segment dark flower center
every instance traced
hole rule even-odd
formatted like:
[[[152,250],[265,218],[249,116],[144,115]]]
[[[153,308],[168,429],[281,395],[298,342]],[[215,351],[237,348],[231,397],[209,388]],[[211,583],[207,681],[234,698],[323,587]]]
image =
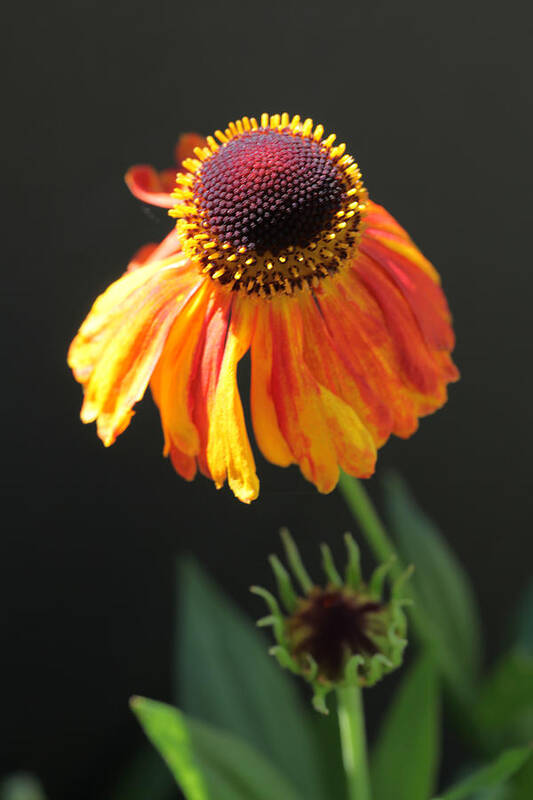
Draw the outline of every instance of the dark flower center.
[[[289,246],[305,247],[325,229],[329,228],[336,212],[340,210],[347,192],[339,169],[329,156],[324,146],[310,138],[303,138],[288,130],[259,129],[245,132],[229,142],[204,163],[197,175],[195,195],[203,211],[209,229],[221,243],[226,242],[236,248],[243,247],[261,254],[268,251],[276,255]]]
[[[315,589],[296,612],[288,621],[289,635],[291,640],[293,654],[299,658],[309,653],[318,665],[320,674],[329,680],[336,681],[341,677],[347,658],[352,655],[372,655],[377,652],[377,648],[369,634],[372,630],[376,633],[376,621],[380,618],[375,616],[382,610],[381,603],[334,589]]]

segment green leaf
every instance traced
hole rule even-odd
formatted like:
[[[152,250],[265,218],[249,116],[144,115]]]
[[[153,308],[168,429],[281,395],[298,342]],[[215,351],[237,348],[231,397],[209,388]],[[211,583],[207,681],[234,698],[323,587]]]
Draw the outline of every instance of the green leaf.
[[[371,769],[373,797],[377,800],[427,800],[434,787],[439,755],[439,735],[440,703],[436,668],[431,658],[425,656],[412,666],[402,682],[383,722],[377,743],[372,754]]]
[[[177,664],[178,697],[185,712],[241,737],[276,764],[310,800],[324,797],[321,788],[320,754],[317,747],[312,709],[303,703],[290,676],[281,670],[268,651],[272,643],[216,588],[196,563],[188,560],[180,564],[178,572],[178,607]]]
[[[531,800],[533,797],[533,759],[530,759],[517,774],[513,781],[512,787],[512,791],[510,795],[510,800]]]
[[[511,789],[508,784],[502,784],[491,788],[488,788],[476,793],[472,796],[471,800],[512,800],[511,793]]]
[[[504,656],[492,670],[482,685],[474,711],[473,719],[487,749],[494,749],[506,743],[520,744],[533,736],[533,656],[519,650],[513,650]]]
[[[426,621],[425,632],[435,650],[437,663],[442,666],[455,685],[473,686],[479,669],[481,636],[478,610],[468,577],[437,528],[419,508],[402,479],[397,474],[390,474],[385,482],[385,497],[388,519],[402,558],[406,564],[414,563],[415,569],[412,584],[418,604]]]
[[[434,800],[467,800],[477,792],[503,784],[519,770],[531,756],[532,752],[531,746],[507,750],[491,763],[476,772],[449,789]]]
[[[131,705],[147,735],[167,763],[187,800],[290,800],[302,800],[290,784],[267,760],[244,741],[232,735],[189,718],[172,706],[137,696],[132,700]]]
[[[44,792],[40,783],[35,777],[28,773],[20,772],[12,775],[4,779],[0,785],[0,800],[46,800]]]

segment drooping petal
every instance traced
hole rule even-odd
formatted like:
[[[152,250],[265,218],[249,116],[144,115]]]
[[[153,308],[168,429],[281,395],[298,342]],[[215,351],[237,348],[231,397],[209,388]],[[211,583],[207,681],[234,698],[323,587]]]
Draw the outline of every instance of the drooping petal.
[[[133,413],[132,407],[143,395],[162,350],[171,325],[190,295],[195,293],[199,285],[199,277],[184,258],[147,265],[127,273],[108,288],[96,301],[69,350],[68,362],[77,380],[84,385],[85,395],[80,418],[85,422],[97,421],[98,434],[106,446],[110,445],[127,426]]]
[[[237,299],[233,302],[231,319],[221,367],[210,414],[207,453],[208,468],[218,489],[226,480],[234,493],[242,502],[250,502],[257,497],[259,490],[259,482],[256,474],[255,463],[246,431],[244,416],[237,381],[237,364],[249,348],[255,322],[255,308],[245,300]]]
[[[209,479],[214,480],[207,461],[207,450],[209,434],[209,425],[222,364],[230,319],[231,299],[228,294],[221,294],[213,297],[212,301],[206,315],[202,340],[195,357],[194,379],[192,383],[192,394],[193,418],[200,437],[200,448],[197,459],[200,470]]]
[[[440,276],[432,264],[416,246],[406,231],[386,209],[372,201],[368,201],[368,209],[365,215],[364,238],[370,238],[374,240],[386,242],[391,249],[404,255],[440,286]]]
[[[168,455],[172,451],[180,451],[183,455],[194,457],[198,454],[200,446],[199,434],[192,418],[191,389],[195,355],[204,324],[206,311],[212,293],[210,284],[204,282],[200,288],[183,304],[170,330],[161,355],[151,381],[152,393],[160,411],[162,426],[165,438],[164,454]],[[173,461],[178,458],[175,454]]]
[[[382,312],[392,343],[402,378],[420,399],[420,413],[427,413],[445,402],[446,396],[446,382],[443,378],[439,365],[427,345],[411,308],[398,288],[366,254],[362,252],[357,257],[355,269],[358,277],[376,300]]]
[[[301,470],[306,478],[314,483],[321,492],[330,492],[337,483],[339,465],[352,474],[362,477],[373,473],[376,451],[372,437],[353,409],[343,400],[315,379],[304,359],[304,340],[305,334],[299,302],[291,303],[291,299],[282,297],[272,300],[270,311],[273,351],[271,384],[273,398],[280,430]]]
[[[367,374],[368,363],[369,359],[366,353],[360,353],[353,338],[348,353],[338,345],[335,335],[336,327],[331,333],[328,324],[332,315],[326,316],[324,308],[324,293],[318,293],[314,301],[302,303],[302,314],[305,331],[304,342],[304,359],[317,381],[346,402],[355,412],[371,433],[376,446],[381,446],[389,436],[393,423],[392,415],[388,406],[374,384],[373,376]],[[347,312],[339,303],[334,313],[334,317]]]
[[[193,358],[188,375],[188,384],[187,401],[183,408],[184,419],[195,427],[199,442],[198,451],[192,456],[182,451],[168,435],[163,424],[165,439],[164,453],[169,455],[172,463],[177,472],[188,480],[193,480],[198,466],[206,477],[212,480],[212,476],[207,465],[206,457],[209,422],[209,412],[212,407],[215,389],[220,372],[229,321],[230,298],[226,295],[219,296],[211,294],[197,341]],[[160,392],[158,380],[162,372],[157,369],[152,378],[151,387],[157,403]]]
[[[402,437],[409,437],[418,427],[418,407],[416,399],[402,379],[395,351],[379,305],[356,276],[347,272],[342,279],[328,286],[318,297],[318,302],[335,349],[344,363],[360,370],[372,393],[368,400],[372,410],[379,410],[379,399],[388,411],[389,421],[383,418],[381,433],[385,436],[390,423],[390,432]]]
[[[264,456],[271,462],[280,466],[287,466],[294,461],[291,451],[279,427],[273,398],[271,381],[273,352],[272,335],[267,308],[258,308],[256,325],[251,346],[251,390],[250,399],[253,424],[256,441]]]

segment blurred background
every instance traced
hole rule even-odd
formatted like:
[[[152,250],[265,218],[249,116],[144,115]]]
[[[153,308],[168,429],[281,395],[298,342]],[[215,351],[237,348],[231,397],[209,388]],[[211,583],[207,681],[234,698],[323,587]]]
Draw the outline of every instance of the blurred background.
[[[394,466],[405,476],[421,505],[439,524],[476,586],[491,660],[507,637],[505,621],[531,575],[531,454],[532,450],[531,307],[533,280],[530,255],[531,23],[519,2],[430,4],[421,0],[319,3],[300,0],[173,2],[58,0],[52,4],[12,3],[4,23],[8,113],[3,124],[2,172],[10,215],[3,275],[3,531],[0,538],[2,671],[0,774],[23,768],[39,774],[51,799],[84,799],[100,794],[143,738],[127,706],[131,693],[170,700],[175,556],[192,552],[252,619],[263,613],[260,603],[247,592],[250,583],[270,584],[266,555],[279,547],[277,528],[288,525],[310,565],[318,563],[317,542],[338,542],[344,529],[356,531],[340,494],[323,497],[293,469],[274,469],[257,456],[262,486],[260,499],[247,508],[200,477],[191,486],[178,478],[163,457],[159,419],[148,395],[125,435],[106,452],[92,427],[79,423],[81,392],[65,365],[68,345],[96,296],[117,277],[140,244],[161,239],[171,227],[164,212],[142,207],[126,190],[122,174],[134,162],[170,167],[175,139],[183,131],[209,132],[244,114],[285,111],[311,117],[338,135],[359,162],[371,196],[392,212],[439,269],[455,320],[461,382],[452,387],[446,409],[423,421],[414,439],[387,443],[368,489],[379,503],[379,474]],[[371,698],[371,725],[382,704],[381,688]]]

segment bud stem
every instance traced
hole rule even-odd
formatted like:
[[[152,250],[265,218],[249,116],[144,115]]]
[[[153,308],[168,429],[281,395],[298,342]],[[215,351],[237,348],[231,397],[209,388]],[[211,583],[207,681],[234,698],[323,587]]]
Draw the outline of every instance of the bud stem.
[[[371,800],[371,794],[368,767],[364,713],[361,688],[357,686],[351,686],[337,689],[337,703],[343,763],[345,772],[349,800]]]

